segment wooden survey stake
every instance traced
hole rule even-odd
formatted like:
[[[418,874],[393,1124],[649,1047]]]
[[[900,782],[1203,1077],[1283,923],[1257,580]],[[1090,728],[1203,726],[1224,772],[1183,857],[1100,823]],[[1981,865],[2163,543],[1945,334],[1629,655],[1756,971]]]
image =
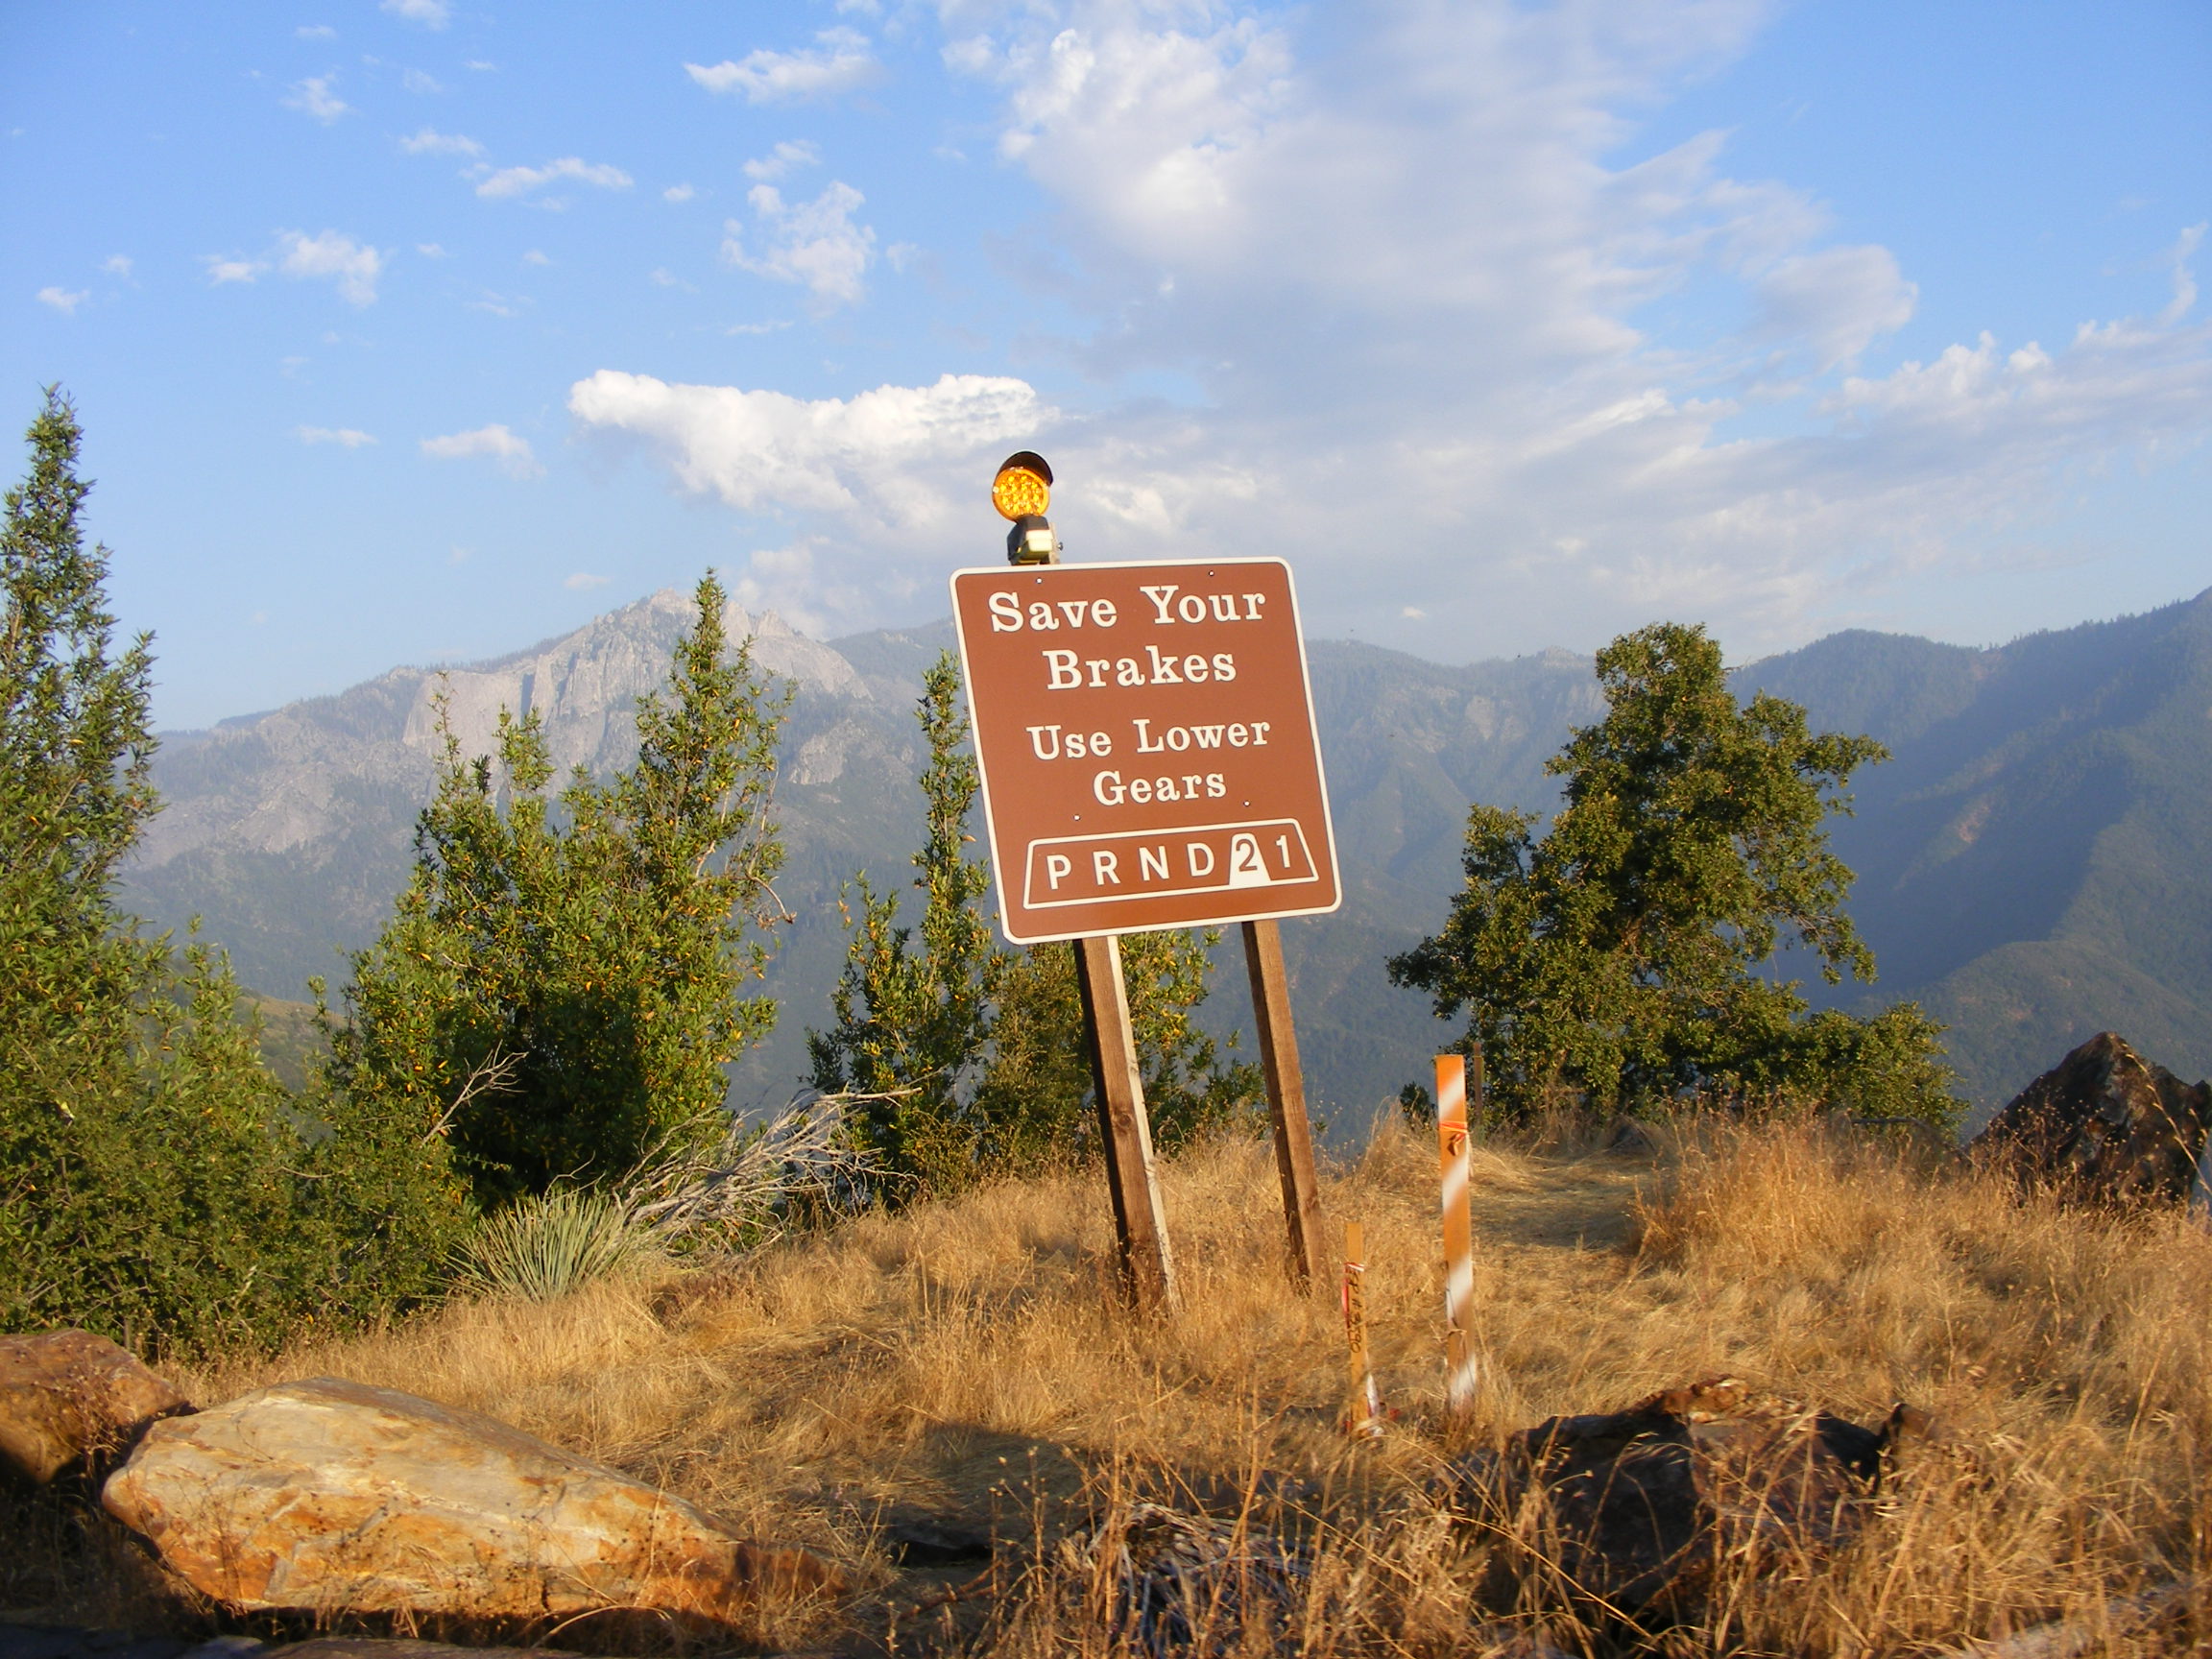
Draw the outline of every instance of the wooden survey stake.
[[[1179,1298],[1157,1178],[1118,943],[1115,936],[1092,936],[1072,942],[1124,1283],[1137,1306],[1144,1311],[1177,1311]]]
[[[1347,1223],[1341,1296],[1346,1334],[1352,1401],[1346,1423],[1347,1431],[1357,1437],[1379,1438],[1383,1431],[1383,1412],[1369,1353],[1364,1299],[1363,1225],[1355,1221]]]
[[[1471,1332],[1473,1292],[1471,1220],[1471,1163],[1468,1141],[1469,1110],[1465,1058],[1455,1053],[1436,1056],[1434,1066],[1439,1135],[1442,1232],[1446,1262],[1446,1400],[1448,1412],[1460,1416],[1472,1407],[1479,1383]]]

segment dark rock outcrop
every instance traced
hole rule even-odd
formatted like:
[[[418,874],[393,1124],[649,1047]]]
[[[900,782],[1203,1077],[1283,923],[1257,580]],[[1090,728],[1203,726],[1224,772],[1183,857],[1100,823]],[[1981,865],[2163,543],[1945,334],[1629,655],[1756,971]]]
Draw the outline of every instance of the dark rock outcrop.
[[[1889,1455],[1906,1440],[1932,1428],[1924,1414],[1901,1405],[1879,1431],[1755,1390],[1737,1379],[1718,1377],[1656,1394],[1622,1411],[1551,1418],[1455,1465],[1450,1498],[1460,1510],[1479,1516],[1516,1546],[1495,1557],[1503,1578],[1490,1592],[1504,1599],[1533,1577],[1540,1592],[1612,1616],[1694,1617],[1719,1559],[1801,1560],[1855,1532]]]
[[[1975,1154],[2008,1166],[2026,1180],[2049,1184],[2093,1198],[2183,1201],[2197,1182],[2212,1121],[2212,1089],[2202,1082],[2193,1086],[2142,1056],[2114,1032],[2104,1032],[2081,1045],[2012,1099],[1971,1144]]]

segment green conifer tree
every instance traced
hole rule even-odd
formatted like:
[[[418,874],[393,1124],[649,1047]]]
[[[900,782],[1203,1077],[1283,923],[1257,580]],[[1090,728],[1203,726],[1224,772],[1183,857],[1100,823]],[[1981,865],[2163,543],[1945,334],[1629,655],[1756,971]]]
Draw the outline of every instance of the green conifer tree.
[[[118,653],[103,593],[108,552],[84,545],[80,517],[90,486],[76,475],[82,436],[72,406],[54,391],[30,428],[31,472],[7,497],[0,534],[0,1330],[75,1323],[153,1349],[273,1343],[310,1312],[339,1321],[388,1307],[423,1285],[438,1244],[435,1158],[421,1187],[419,1149],[401,1145],[393,1159],[327,1132],[262,1067],[254,1031],[236,1018],[236,991],[225,960],[192,941],[174,958],[167,936],[149,937],[114,902],[119,868],[158,802],[151,785],[151,645],[144,634]]]
[[[696,620],[677,645],[669,687],[639,701],[636,765],[602,783],[580,772],[557,795],[540,720],[500,715],[497,756],[465,759],[448,727],[437,793],[418,826],[416,869],[380,938],[354,957],[342,1023],[325,1011],[333,1091],[349,1114],[384,1117],[448,1144],[484,1208],[569,1180],[618,1178],[669,1141],[708,1142],[722,1134],[727,1065],[773,1028],[774,1000],[746,989],[764,974],[768,929],[786,919],[770,884],[783,854],[770,812],[784,696],[771,696],[754,674],[748,641],[730,651],[721,623],[725,593],[710,572],[695,590]]]

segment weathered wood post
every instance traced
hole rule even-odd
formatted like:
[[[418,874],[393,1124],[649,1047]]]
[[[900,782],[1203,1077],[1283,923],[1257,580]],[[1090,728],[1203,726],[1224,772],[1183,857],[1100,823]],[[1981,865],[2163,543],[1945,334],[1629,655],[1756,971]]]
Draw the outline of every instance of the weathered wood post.
[[[1359,1221],[1346,1223],[1341,1300],[1346,1334],[1351,1401],[1346,1421],[1347,1433],[1362,1438],[1380,1438],[1383,1431],[1383,1412],[1369,1350],[1364,1293],[1363,1227]]]
[[[1286,1218],[1288,1268],[1296,1285],[1326,1295],[1324,1224],[1313,1161],[1310,1121],[1292,1018],[1279,924],[1269,919],[1243,922],[1241,928],[1257,1034],[1269,1103],[1273,1143]]]
[[[1123,1280],[1135,1303],[1142,1311],[1176,1312],[1180,1304],[1160,1192],[1117,937],[1089,936],[1072,942]]]

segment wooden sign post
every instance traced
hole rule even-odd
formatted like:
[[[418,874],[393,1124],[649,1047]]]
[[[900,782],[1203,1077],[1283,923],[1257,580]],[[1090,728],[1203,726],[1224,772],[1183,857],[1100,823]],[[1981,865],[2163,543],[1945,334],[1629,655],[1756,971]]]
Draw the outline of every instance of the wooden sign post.
[[[1269,1104],[1273,1142],[1286,1218],[1288,1269],[1296,1285],[1326,1294],[1324,1228],[1311,1150],[1310,1129],[1292,1020],[1279,926],[1272,918],[1242,923],[1242,934],[1258,1038]]]
[[[1140,1310],[1175,1312],[1180,1305],[1166,1226],[1161,1203],[1118,941],[1113,935],[1075,939],[1073,948],[1124,1281]]]
[[[1013,944],[1074,940],[1125,1275],[1139,1306],[1172,1308],[1176,1294],[1114,935],[1131,931],[1241,924],[1285,1208],[1290,1271],[1301,1284],[1323,1286],[1323,1225],[1277,919],[1336,909],[1340,887],[1290,569],[1279,559],[1063,565],[1050,551],[1043,562],[956,571],[950,585],[1002,929]],[[1017,535],[1053,545],[1040,516],[1017,520]]]
[[[1456,1053],[1435,1056],[1434,1068],[1439,1137],[1442,1230],[1446,1262],[1446,1400],[1448,1413],[1460,1416],[1472,1407],[1479,1384],[1472,1340],[1473,1278],[1471,1222],[1471,1171],[1467,1073],[1464,1058]]]

